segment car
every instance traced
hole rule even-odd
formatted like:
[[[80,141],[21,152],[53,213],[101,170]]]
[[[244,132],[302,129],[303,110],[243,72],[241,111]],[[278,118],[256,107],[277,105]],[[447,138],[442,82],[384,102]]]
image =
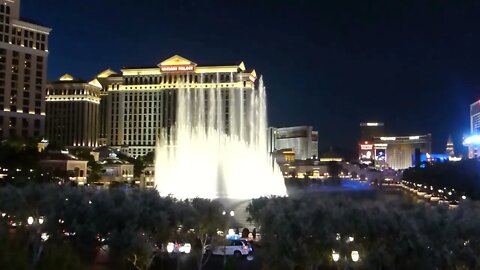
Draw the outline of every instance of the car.
[[[226,255],[228,256],[233,255],[238,257],[242,256],[246,256],[250,254],[252,252],[252,248],[251,246],[247,241],[243,240],[228,240],[228,242],[223,244],[226,244],[224,245],[207,245],[205,248],[205,253],[209,253],[215,255],[222,255],[222,256]]]

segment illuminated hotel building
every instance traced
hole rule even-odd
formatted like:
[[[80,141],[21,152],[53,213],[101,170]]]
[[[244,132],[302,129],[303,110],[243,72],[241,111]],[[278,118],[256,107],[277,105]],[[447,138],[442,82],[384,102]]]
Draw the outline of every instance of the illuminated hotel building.
[[[20,20],[20,0],[5,0],[0,2],[0,141],[13,136],[25,138],[43,136],[45,121],[45,92],[48,50],[48,37],[51,29],[24,21]]]
[[[66,74],[57,81],[51,82],[47,85],[46,95],[46,138],[51,142],[62,146],[85,147],[97,147],[99,142],[100,120],[99,114],[100,106],[100,94],[102,87],[97,80],[87,82],[76,79],[68,74]]]
[[[269,140],[268,145],[270,151],[272,149],[276,151],[279,150],[291,149],[295,154],[295,159],[299,160],[303,160],[310,159],[314,157],[318,158],[318,131],[313,130],[313,126],[297,126],[293,127],[273,128],[269,128]]]
[[[380,150],[382,146],[378,146],[378,159],[376,158],[377,154],[373,144],[374,137],[379,137],[384,136],[384,123],[374,122],[365,122],[360,124],[360,132],[359,155],[359,159],[360,163],[367,165],[372,165],[375,163],[378,167],[380,164],[385,162],[385,151]]]
[[[367,122],[365,123],[360,123],[360,133],[361,131],[360,137],[360,141],[368,141],[373,139],[371,138],[377,137],[384,136],[384,123],[374,122]]]
[[[468,147],[468,157],[471,158],[477,158],[479,155],[480,137],[480,100],[479,100],[470,105],[470,121],[471,133],[469,137],[465,138],[464,142],[463,144]]]
[[[387,167],[398,170],[408,168],[412,166],[416,149],[425,154],[427,153],[431,153],[431,134],[425,134],[427,135],[413,136],[389,137],[375,137],[373,142],[372,153],[374,153],[375,164],[379,167]]]
[[[470,105],[470,120],[471,132],[472,134],[476,134],[479,133],[480,129],[480,100]]]
[[[102,110],[106,113],[101,117],[104,117],[105,143],[135,158],[147,154],[155,149],[157,137],[161,129],[169,130],[175,124],[177,103],[176,95],[177,89],[186,88],[195,91],[203,91],[203,95],[209,95],[209,90],[221,88],[221,111],[217,112],[224,115],[226,119],[224,129],[227,134],[233,129],[237,131],[238,127],[231,126],[237,121],[228,121],[237,115],[244,114],[249,93],[255,89],[256,74],[254,70],[246,70],[244,63],[216,66],[202,66],[177,55],[162,62],[155,67],[139,68],[123,68],[121,75],[112,74],[108,76],[109,81],[102,93]],[[204,107],[208,110],[208,104]]]

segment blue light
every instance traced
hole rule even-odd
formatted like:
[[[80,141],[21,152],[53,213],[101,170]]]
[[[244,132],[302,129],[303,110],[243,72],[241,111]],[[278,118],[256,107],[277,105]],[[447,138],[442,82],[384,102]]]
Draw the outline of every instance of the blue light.
[[[227,240],[240,240],[240,235],[235,234],[233,235],[227,235]]]
[[[472,145],[480,145],[480,135],[472,135],[470,136],[466,138],[465,138],[463,143],[465,146]]]

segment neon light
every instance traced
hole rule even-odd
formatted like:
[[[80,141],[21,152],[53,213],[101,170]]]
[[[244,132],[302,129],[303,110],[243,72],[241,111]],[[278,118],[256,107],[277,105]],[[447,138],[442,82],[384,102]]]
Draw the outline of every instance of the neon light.
[[[380,137],[380,140],[385,141],[395,141],[396,139],[396,137]]]
[[[418,136],[411,136],[410,135],[409,140],[417,140],[421,138]]]
[[[373,149],[373,145],[366,144],[364,145],[360,145],[362,151],[363,150],[372,150]]]
[[[190,71],[194,71],[195,67],[194,65],[184,65],[172,66],[168,65],[170,66],[162,66],[160,67],[162,72],[179,72]]]

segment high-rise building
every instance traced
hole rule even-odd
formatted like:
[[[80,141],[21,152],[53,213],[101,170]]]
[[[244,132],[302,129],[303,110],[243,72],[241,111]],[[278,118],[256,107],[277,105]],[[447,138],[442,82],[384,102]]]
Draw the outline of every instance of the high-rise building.
[[[371,165],[379,163],[375,157],[375,150],[373,142],[375,137],[385,136],[384,127],[384,123],[374,122],[365,122],[360,124],[360,130],[359,153],[359,159],[360,163],[367,165]]]
[[[249,123],[243,123],[233,119],[241,119],[246,109],[250,94],[255,88],[256,74],[254,70],[247,70],[243,62],[236,64],[212,66],[201,66],[180,56],[176,55],[162,62],[155,67],[139,68],[124,68],[121,75],[110,74],[104,77],[108,78],[108,86],[104,87],[102,94],[102,112],[104,112],[105,138],[107,144],[124,152],[135,158],[147,154],[155,149],[157,138],[161,130],[169,131],[176,121],[177,95],[178,89],[190,89],[199,95],[207,96],[219,92],[211,90],[222,88],[220,99],[215,99],[220,103],[213,107],[206,103],[203,109],[218,108],[217,112],[207,112],[222,116],[225,121],[217,121],[223,125],[216,127],[224,130],[228,134],[239,132],[247,132],[255,127],[248,127]]]
[[[381,159],[385,159],[385,165],[396,170],[405,169],[411,167],[413,163],[415,153],[417,149],[421,153],[431,153],[431,134],[424,135],[418,135],[395,137],[374,137],[375,155],[375,160]]]
[[[106,110],[109,108],[108,103],[109,102],[108,97],[108,85],[118,85],[123,84],[123,76],[114,71],[110,69],[107,69],[96,75],[96,80],[101,84],[102,88],[100,94],[101,98],[100,105],[100,126],[99,141],[99,145],[106,146],[108,141],[107,138],[107,117],[109,116],[109,112]]]
[[[476,134],[479,133],[480,129],[480,100],[479,100],[470,105],[470,120],[471,132],[472,134]]]
[[[51,29],[28,22],[20,20],[20,0],[6,0],[0,7],[0,140],[12,137],[20,137],[24,138],[35,137],[40,137],[44,135],[45,117],[45,90],[47,71],[48,45],[48,37]]]
[[[455,156],[454,145],[451,135],[449,135],[446,146],[446,154],[450,156],[450,157],[454,157]]]
[[[100,119],[100,99],[101,86],[97,80],[90,81],[90,82],[79,80],[68,74],[65,74],[56,81],[48,83],[46,91],[47,95],[46,100],[46,138],[52,143],[64,146],[83,147],[97,147],[99,143]]]
[[[360,141],[362,142],[367,141],[371,141],[373,137],[377,137],[384,136],[384,123],[374,122],[366,122],[364,123],[360,123]]]
[[[479,156],[480,136],[480,99],[470,105],[470,125],[471,131],[470,129],[471,134],[465,139],[463,144],[468,147],[468,158],[476,158]]]
[[[290,149],[294,151],[296,159],[303,160],[310,159],[314,157],[318,158],[318,131],[313,130],[313,126],[294,126],[296,127],[291,127],[275,128],[268,133],[274,132],[274,139],[272,149],[279,150]]]

